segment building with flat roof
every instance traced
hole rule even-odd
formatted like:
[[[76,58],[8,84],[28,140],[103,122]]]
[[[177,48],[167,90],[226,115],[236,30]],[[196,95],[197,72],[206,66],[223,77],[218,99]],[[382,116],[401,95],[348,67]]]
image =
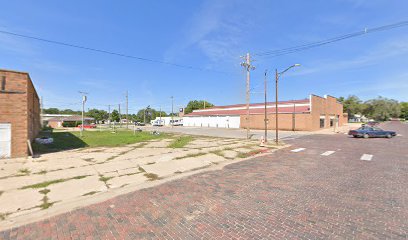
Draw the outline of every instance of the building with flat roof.
[[[82,116],[78,115],[70,115],[64,116],[66,115],[59,115],[61,116],[56,116],[48,119],[46,125],[53,128],[59,128],[64,127],[64,123],[66,123],[70,126],[72,127],[76,127],[77,125],[82,124]],[[90,117],[84,117],[84,125],[88,125],[94,122],[94,118]]]
[[[334,128],[342,125],[347,122],[347,118],[343,113],[343,105],[338,102],[336,98],[328,95],[322,97],[314,95],[310,95],[309,99],[286,101],[278,102],[278,128],[281,130],[304,131],[312,131],[330,127]],[[247,111],[246,104],[242,104],[223,106],[217,106],[205,109],[195,110],[192,113],[184,115],[183,120],[184,126],[206,127],[233,128],[246,128],[248,123],[251,129],[265,129],[264,121],[265,117],[265,103],[258,103],[256,104],[250,104],[249,111],[249,121],[247,120]],[[275,110],[275,102],[268,102],[266,105],[267,121],[267,129],[275,129],[275,121],[276,117]]]
[[[28,149],[28,141],[33,141],[39,132],[41,127],[40,118],[40,101],[31,79],[29,73],[9,70],[0,70],[0,158],[19,157],[27,156],[29,152]]]

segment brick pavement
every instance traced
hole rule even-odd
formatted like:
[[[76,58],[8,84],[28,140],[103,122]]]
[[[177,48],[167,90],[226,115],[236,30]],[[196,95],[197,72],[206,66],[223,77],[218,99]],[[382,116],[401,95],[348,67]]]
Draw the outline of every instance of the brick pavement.
[[[336,135],[310,136],[293,140],[293,148],[302,147],[307,149],[296,154],[288,149],[279,151],[270,155],[230,165],[219,171],[203,173],[124,195],[39,222],[8,230],[0,233],[0,239],[408,239],[408,192],[406,186],[408,179],[408,152],[407,147],[408,125],[392,123],[385,127],[398,129],[404,136],[391,139],[354,139],[340,134]],[[360,161],[361,154],[373,154],[372,161]],[[323,156],[319,154],[331,150],[336,151],[331,156]]]

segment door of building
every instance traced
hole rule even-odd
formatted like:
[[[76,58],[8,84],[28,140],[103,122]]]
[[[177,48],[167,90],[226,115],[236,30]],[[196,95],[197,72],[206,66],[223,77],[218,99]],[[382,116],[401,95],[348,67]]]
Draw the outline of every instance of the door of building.
[[[9,158],[11,155],[11,124],[7,123],[0,123],[0,159],[3,158]]]

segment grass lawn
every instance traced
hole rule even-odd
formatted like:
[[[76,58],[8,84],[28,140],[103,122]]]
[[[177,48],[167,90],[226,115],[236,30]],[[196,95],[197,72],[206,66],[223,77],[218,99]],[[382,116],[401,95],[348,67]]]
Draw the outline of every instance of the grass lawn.
[[[170,143],[168,147],[171,148],[182,148],[195,139],[191,136],[181,136],[177,138],[172,142]]]
[[[39,153],[54,152],[64,150],[80,148],[87,147],[94,147],[105,146],[109,147],[125,145],[140,142],[167,137],[169,135],[163,134],[157,135],[153,135],[148,132],[136,132],[134,135],[133,131],[119,131],[115,133],[111,133],[110,131],[84,131],[82,139],[80,136],[80,132],[63,132],[41,133],[40,136],[48,136],[54,138],[54,143],[46,145],[38,144],[34,142],[33,147],[35,153]]]

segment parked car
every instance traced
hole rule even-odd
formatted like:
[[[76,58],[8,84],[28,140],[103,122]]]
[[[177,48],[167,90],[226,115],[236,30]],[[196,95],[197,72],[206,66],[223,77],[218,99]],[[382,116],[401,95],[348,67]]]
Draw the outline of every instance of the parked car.
[[[85,124],[83,127],[84,128],[89,128],[87,129],[96,128],[96,125],[90,124],[92,125]],[[78,124],[78,128],[82,128],[82,125],[81,123],[79,126]]]
[[[396,132],[383,130],[377,127],[372,127],[367,126],[354,130],[350,130],[348,134],[353,136],[354,137],[361,137],[365,138],[376,137],[384,137],[391,138],[394,136],[396,136]]]
[[[170,120],[170,125],[177,126],[183,126],[183,124],[182,120]]]
[[[153,122],[152,125],[153,126],[163,126],[163,124],[164,126],[163,121],[157,120]]]
[[[145,123],[141,122],[135,122],[135,125],[138,126],[145,126]]]

